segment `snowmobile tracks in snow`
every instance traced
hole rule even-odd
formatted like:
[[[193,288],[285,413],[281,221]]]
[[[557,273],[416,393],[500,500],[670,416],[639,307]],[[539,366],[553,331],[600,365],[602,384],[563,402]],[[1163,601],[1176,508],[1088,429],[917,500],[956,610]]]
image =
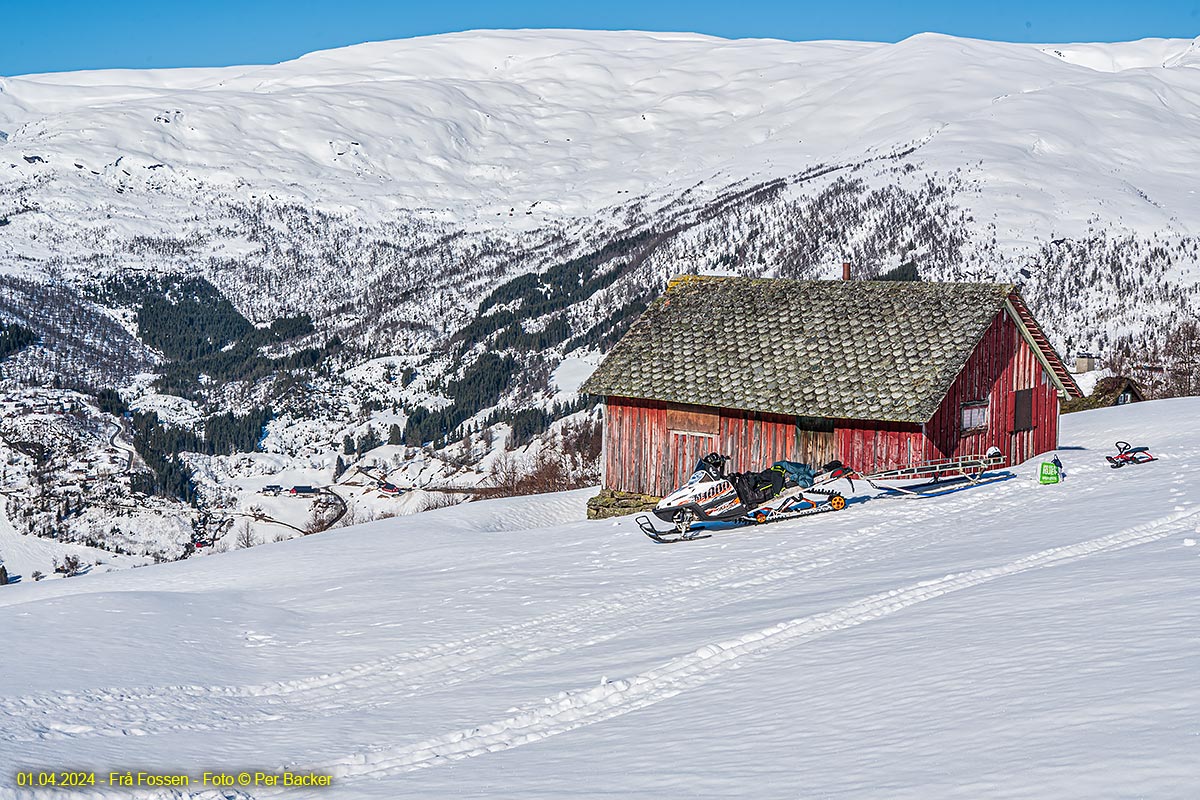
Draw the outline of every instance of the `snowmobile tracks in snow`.
[[[917,548],[923,535],[917,528],[882,542],[877,537],[891,526],[879,525],[808,543],[803,549],[739,563],[644,588],[620,592],[472,636],[327,673],[266,684],[234,686],[176,685],[52,693],[0,699],[0,740],[25,741],[157,734],[183,730],[214,731],[327,714],[331,707],[349,710],[450,689],[577,646],[579,630],[589,630],[589,644],[602,643],[648,623],[669,619],[672,609],[687,609],[689,597],[718,585],[739,589],[737,595],[718,603],[705,600],[709,608],[751,599],[796,576],[833,573],[856,565],[887,559],[897,550]],[[380,700],[366,701],[363,696],[377,696]]]
[[[708,682],[739,661],[756,658],[894,614],[924,602],[1027,571],[1057,566],[1090,556],[1144,544],[1170,536],[1200,516],[1200,508],[1180,512],[1106,536],[1037,552],[997,566],[973,569],[876,593],[835,609],[782,622],[732,639],[711,643],[630,678],[563,693],[504,718],[407,745],[376,748],[303,768],[335,774],[339,783],[380,777],[432,766],[528,744],[653,705]]]
[[[569,605],[557,611],[454,640],[320,674],[256,685],[172,685],[101,689],[79,692],[60,692],[0,698],[0,740],[27,741],[153,735],[178,731],[217,731],[328,715],[330,708],[354,711],[449,689],[578,647],[579,630],[589,631],[588,644],[602,643],[687,610],[691,598],[718,586],[739,590],[721,601],[706,596],[706,607],[714,608],[755,598],[798,576],[831,574],[925,546],[930,540],[920,523],[938,514],[934,508],[909,513],[910,525],[898,530],[883,510],[866,508],[860,519],[876,524],[800,543],[793,549],[733,563],[715,564],[711,569]],[[1024,501],[1016,497],[1008,502],[1015,507]],[[989,500],[1000,509],[1006,503]]]
[[[329,712],[372,708],[415,696],[439,692],[581,646],[579,632],[587,630],[589,644],[604,642],[687,610],[690,598],[702,594],[713,608],[776,591],[796,576],[831,574],[937,543],[937,538],[920,523],[945,512],[933,506],[908,513],[901,528],[886,509],[865,508],[854,518],[870,524],[734,563],[714,559],[712,568],[574,604],[554,612],[459,639],[360,664],[336,672],[259,685],[225,686],[165,686],[50,693],[0,699],[0,739],[19,741],[161,734],[176,731],[223,730],[325,717]],[[420,745],[375,748],[323,765],[348,779],[416,768],[528,743],[650,705],[711,679],[728,658],[753,657],[813,636],[856,625],[931,598],[1010,574],[1167,537],[1194,512],[1174,514],[1100,539],[1043,552],[996,568],[954,575],[876,595],[836,610],[776,625],[734,640],[710,645],[627,680],[563,694],[498,722],[425,740]],[[1003,491],[965,500],[965,507],[986,503],[998,514],[1027,502],[1022,492]],[[737,590],[715,599],[709,590],[717,586]]]

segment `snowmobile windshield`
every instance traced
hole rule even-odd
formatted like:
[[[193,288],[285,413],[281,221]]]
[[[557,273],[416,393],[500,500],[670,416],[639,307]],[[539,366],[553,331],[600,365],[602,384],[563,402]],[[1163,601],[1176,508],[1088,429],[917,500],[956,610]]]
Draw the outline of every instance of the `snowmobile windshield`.
[[[704,459],[700,459],[697,463],[688,484],[693,484],[699,481],[708,480],[716,481],[722,479],[722,475],[719,469],[715,468],[712,464]]]

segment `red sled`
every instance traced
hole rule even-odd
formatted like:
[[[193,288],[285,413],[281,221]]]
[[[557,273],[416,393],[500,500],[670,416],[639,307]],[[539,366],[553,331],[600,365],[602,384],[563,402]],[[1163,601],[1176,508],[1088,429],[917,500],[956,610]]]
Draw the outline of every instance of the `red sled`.
[[[1105,456],[1111,467],[1115,469],[1130,464],[1139,464],[1159,460],[1150,453],[1147,447],[1143,446],[1133,447],[1127,442],[1119,441],[1114,444],[1118,451],[1116,455]]]

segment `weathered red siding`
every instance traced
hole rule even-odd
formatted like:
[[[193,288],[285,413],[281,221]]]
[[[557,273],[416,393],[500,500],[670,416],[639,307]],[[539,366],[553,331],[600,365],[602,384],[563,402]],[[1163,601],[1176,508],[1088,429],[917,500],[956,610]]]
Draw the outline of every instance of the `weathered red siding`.
[[[726,409],[716,409],[610,396],[606,403],[605,466],[605,486],[611,489],[662,496],[676,488],[688,478],[700,457],[715,451],[733,456],[732,470],[760,469],[780,459],[823,463],[834,456],[833,434],[798,429],[795,417]],[[716,424],[710,427],[704,419],[710,419]]]
[[[912,423],[903,423],[855,420],[839,420],[836,427],[837,458],[850,467],[864,474],[890,468],[911,466],[926,459],[927,447],[921,425]]]
[[[665,403],[631,398],[609,397],[606,404],[605,487],[662,496],[686,481],[699,457],[714,451],[734,456],[733,470],[760,469],[781,458],[822,464],[835,457],[862,473],[912,465],[930,459],[984,453],[991,445],[999,448],[1011,465],[1057,447],[1059,399],[1053,382],[1007,312],[1001,311],[986,331],[933,417],[925,424],[854,420],[835,420],[832,431],[799,429],[796,417]],[[986,428],[964,435],[960,429],[962,403],[988,400]],[[1013,431],[1015,392],[1024,389],[1033,389],[1032,430]]]
[[[986,333],[936,413],[926,426],[929,458],[948,457],[984,452],[991,446],[999,447],[1009,464],[1021,463],[1039,453],[1054,449],[1058,440],[1059,401],[1056,389],[1031,346],[1021,335],[1016,323],[1005,313],[1001,313]],[[989,399],[986,430],[964,436],[961,429],[961,403]],[[1032,430],[1020,432],[1014,431],[1015,392],[1031,388],[1033,400]]]

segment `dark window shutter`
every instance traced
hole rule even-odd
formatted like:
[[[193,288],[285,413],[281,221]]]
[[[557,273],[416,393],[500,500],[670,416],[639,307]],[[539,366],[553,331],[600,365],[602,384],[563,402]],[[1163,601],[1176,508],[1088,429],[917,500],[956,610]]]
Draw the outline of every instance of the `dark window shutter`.
[[[1014,415],[1014,423],[1013,430],[1017,432],[1031,430],[1033,426],[1033,389],[1018,390],[1015,394]]]

